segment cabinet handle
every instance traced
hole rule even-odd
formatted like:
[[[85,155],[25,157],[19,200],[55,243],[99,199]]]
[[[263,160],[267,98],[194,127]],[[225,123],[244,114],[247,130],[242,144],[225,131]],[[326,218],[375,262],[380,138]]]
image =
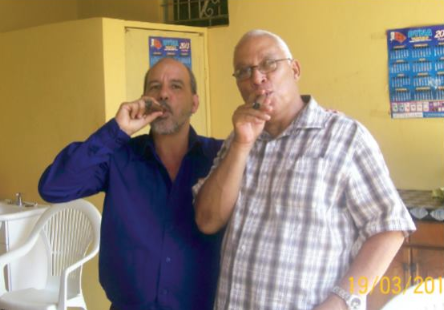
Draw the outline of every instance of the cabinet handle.
[[[418,279],[419,269],[418,263],[412,263],[411,268],[412,280],[415,285],[418,281],[416,280],[415,282],[415,279]]]
[[[404,275],[404,281],[408,281],[410,282],[405,284],[408,286],[411,286],[412,278],[411,276],[412,272],[412,268],[410,264],[404,263],[402,264]]]

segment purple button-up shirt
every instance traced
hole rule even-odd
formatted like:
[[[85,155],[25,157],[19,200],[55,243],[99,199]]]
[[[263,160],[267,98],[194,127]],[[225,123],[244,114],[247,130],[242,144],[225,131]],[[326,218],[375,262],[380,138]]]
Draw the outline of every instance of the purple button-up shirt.
[[[219,267],[219,251],[221,235],[203,235],[195,224],[191,188],[199,179],[206,176],[221,145],[221,141],[198,136],[193,129],[190,130],[188,151],[184,158],[175,181],[171,180],[166,169],[157,155],[151,134],[131,138],[120,130],[114,118],[82,143],[72,143],[61,152],[43,174],[39,184],[39,190],[42,197],[49,202],[63,202],[102,192],[106,193],[103,211],[99,265],[100,281],[109,299],[119,310],[174,309],[212,309]]]

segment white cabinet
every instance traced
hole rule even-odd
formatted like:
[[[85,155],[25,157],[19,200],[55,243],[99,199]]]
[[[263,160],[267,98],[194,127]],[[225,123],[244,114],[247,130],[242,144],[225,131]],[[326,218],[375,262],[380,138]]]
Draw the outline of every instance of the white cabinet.
[[[5,253],[15,248],[20,244],[26,241],[35,224],[40,216],[46,208],[46,206],[28,207],[21,207],[0,202],[0,254]],[[36,287],[42,287],[46,280],[47,269],[46,260],[43,241],[39,240],[31,252],[22,258],[10,264],[5,267],[6,286],[8,290],[14,289],[15,290],[33,286]]]

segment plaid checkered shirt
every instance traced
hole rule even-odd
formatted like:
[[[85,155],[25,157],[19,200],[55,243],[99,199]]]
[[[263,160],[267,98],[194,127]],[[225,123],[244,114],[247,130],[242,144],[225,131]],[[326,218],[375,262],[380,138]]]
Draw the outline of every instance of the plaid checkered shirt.
[[[390,231],[414,231],[415,226],[392,181],[380,150],[372,136],[361,124],[340,114],[327,111],[318,105],[313,98],[306,97],[307,106],[282,134],[274,139],[265,131],[258,138],[249,154],[238,198],[226,230],[222,251],[221,268],[215,309],[252,310],[310,310],[327,298],[332,288],[344,275],[365,240],[379,232]],[[225,155],[234,135],[230,135],[224,144],[216,160],[213,169]],[[194,188],[196,193],[204,181],[200,181]]]

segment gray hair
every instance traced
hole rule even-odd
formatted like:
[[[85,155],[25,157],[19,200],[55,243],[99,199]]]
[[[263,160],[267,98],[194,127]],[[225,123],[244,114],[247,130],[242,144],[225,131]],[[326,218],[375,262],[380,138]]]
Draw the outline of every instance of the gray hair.
[[[284,40],[279,36],[269,31],[264,30],[260,29],[255,29],[249,31],[243,35],[237,44],[234,50],[235,54],[239,46],[249,39],[252,38],[266,36],[270,37],[275,40],[278,45],[282,50],[287,58],[293,59],[292,53],[291,52],[288,46]]]
[[[144,93],[146,92],[148,84],[148,78],[151,71],[157,64],[161,62],[165,59],[169,58],[174,60],[184,65],[189,75],[190,81],[190,87],[193,95],[197,94],[197,84],[195,76],[191,69],[189,67],[182,63],[178,60],[171,57],[166,57],[161,59],[152,66],[146,73],[144,79],[144,88],[143,86]]]

